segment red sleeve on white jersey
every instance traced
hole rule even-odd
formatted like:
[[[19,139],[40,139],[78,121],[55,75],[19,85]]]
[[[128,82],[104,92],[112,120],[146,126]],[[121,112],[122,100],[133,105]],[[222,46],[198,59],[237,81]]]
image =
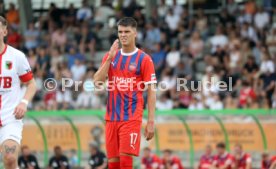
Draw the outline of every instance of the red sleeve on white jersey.
[[[23,82],[27,82],[31,80],[32,78],[33,80],[33,75],[28,61],[25,55],[21,55],[23,56],[18,57],[18,63],[19,61],[17,72],[21,81]]]
[[[142,61],[141,69],[142,71],[141,70],[142,76],[142,78],[145,84],[157,83],[156,74],[155,75],[154,65],[152,60],[149,55],[145,56],[143,60]]]

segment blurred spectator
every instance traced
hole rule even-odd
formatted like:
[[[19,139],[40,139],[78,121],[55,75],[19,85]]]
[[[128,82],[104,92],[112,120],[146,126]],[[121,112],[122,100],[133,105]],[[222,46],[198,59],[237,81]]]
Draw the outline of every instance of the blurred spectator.
[[[71,109],[73,108],[72,106],[73,100],[72,96],[72,92],[71,90],[64,87],[65,89],[66,90],[62,89],[62,86],[60,86],[60,87],[56,94],[56,101],[58,105],[58,109],[65,110]],[[69,81],[63,86],[69,86]]]
[[[64,28],[60,27],[59,27],[52,33],[51,37],[51,41],[52,47],[60,47],[61,50],[64,51],[67,40],[67,36],[64,30]]]
[[[205,154],[203,154],[200,158],[199,164],[197,169],[210,169],[212,165],[214,158],[212,154],[212,147],[209,145],[208,144],[205,148]]]
[[[181,5],[177,4],[177,0],[173,0],[173,3],[172,8],[176,15],[180,16],[181,15],[183,11],[183,7]]]
[[[202,101],[195,97],[192,97],[192,99],[189,105],[188,109],[191,110],[203,110],[204,108],[204,104],[201,102]]]
[[[153,154],[150,148],[147,147],[143,149],[143,155],[141,161],[141,169],[159,169],[160,165],[160,160],[156,154],[155,156],[154,152]]]
[[[180,57],[180,51],[178,50],[177,49],[176,45],[173,45],[171,51],[169,52],[168,53],[166,57],[167,66],[170,68],[173,68],[171,69],[175,68],[175,67],[179,62],[181,58]]]
[[[240,169],[251,169],[252,167],[252,159],[250,154],[244,152],[242,148],[242,145],[240,144],[236,144],[234,148],[234,163],[235,161],[234,167]]]
[[[156,43],[154,46],[153,53],[151,54],[155,69],[157,78],[157,80],[159,80],[161,75],[162,70],[164,69],[166,57],[166,53],[162,48],[160,43]]]
[[[97,8],[96,13],[95,11],[95,16],[94,18],[95,22],[99,22],[100,23],[105,24],[109,21],[108,20],[109,17],[114,15],[115,13],[113,9],[111,7],[109,3],[110,2],[104,1],[106,0],[101,0],[101,6]]]
[[[78,8],[77,14],[76,16],[77,20],[83,22],[81,21],[86,21],[92,18],[93,16],[92,10],[91,9],[88,4],[88,1],[87,0],[83,0],[82,2],[82,6],[79,10]]]
[[[21,150],[21,154],[18,159],[18,165],[20,168],[21,169],[40,169],[38,162],[36,157],[32,154],[31,153],[28,146],[22,146]]]
[[[81,27],[81,29],[79,33],[76,33],[76,37],[75,37],[77,41],[77,44],[79,44],[79,52],[84,55],[87,52],[89,52],[93,58],[94,55],[96,42],[96,35],[91,31],[90,31],[88,26],[86,25],[85,25]]]
[[[223,103],[222,103],[220,98],[218,94],[211,92],[209,97],[206,98],[205,103],[207,107],[211,110],[221,110],[225,107],[223,107]]]
[[[19,15],[19,11],[15,8],[15,4],[14,3],[10,3],[9,6],[9,8],[6,14],[6,18],[8,22],[8,24],[10,24],[13,28],[17,28],[19,25],[20,18]]]
[[[166,5],[166,0],[162,0],[158,1],[161,3],[158,5],[158,16],[162,19],[164,19],[166,14],[167,14],[168,9],[168,5]]]
[[[83,79],[85,75],[86,71],[86,65],[78,59],[76,59],[74,65],[73,64],[70,70],[71,70],[72,77],[74,81],[79,81]]]
[[[228,39],[227,36],[224,35],[222,31],[222,28],[218,26],[216,29],[216,34],[212,37],[210,38],[211,48],[211,52],[213,53],[215,52],[217,47],[219,46],[223,49],[225,49],[228,43]]]
[[[105,154],[99,150],[99,148],[95,143],[91,143],[93,144],[90,144],[90,155],[89,162],[88,162],[90,167],[88,168],[93,169],[106,169],[107,167],[107,158]]]
[[[172,154],[174,153],[169,149],[167,149],[163,151],[163,156],[161,160],[161,164],[160,169],[172,169],[170,168],[184,169],[184,168],[181,162],[180,158]]]
[[[21,44],[22,37],[21,36],[17,31],[16,28],[12,27],[9,27],[8,30],[7,43],[13,47],[16,48],[20,48]]]
[[[224,143],[218,143],[216,146],[217,150],[217,154],[214,158],[214,160],[212,164],[212,168],[217,169],[223,168],[227,168],[228,169],[233,168],[234,163],[234,159],[233,156],[226,151],[226,147]]]
[[[157,23],[154,22],[150,23],[150,22],[146,24],[146,28],[147,28],[145,40],[146,44],[146,48],[147,47],[150,49],[152,49],[153,46],[154,48],[154,44],[159,43],[161,40],[161,34],[160,30],[157,26]]]
[[[70,169],[68,158],[64,155],[63,154],[62,150],[60,146],[55,146],[54,149],[54,156],[51,157],[49,161],[48,169]]]
[[[38,47],[39,43],[39,41],[40,31],[35,28],[34,22],[30,22],[28,25],[28,29],[25,31],[24,35],[25,45],[24,45],[28,50],[33,49],[37,47]]]
[[[204,46],[203,40],[201,38],[199,32],[197,32],[197,31],[193,33],[191,39],[189,47],[189,53],[195,58],[200,57],[202,54]]]
[[[271,56],[275,59],[276,57],[276,25],[274,22],[274,26],[273,24],[271,31],[268,33],[266,41],[268,48],[269,51]]]
[[[261,169],[273,169],[275,166],[276,160],[276,156],[270,156],[269,153],[265,152],[262,154],[262,156]]]
[[[250,108],[255,101],[256,97],[256,93],[254,91],[252,87],[247,81],[243,81],[242,84],[243,87],[242,88],[240,92],[239,103],[239,107],[244,108]]]
[[[268,25],[270,20],[269,15],[266,11],[264,11],[262,7],[259,7],[257,12],[254,17],[254,23],[257,29],[259,30],[263,30]]]
[[[171,32],[175,32],[177,30],[180,19],[180,16],[174,12],[177,12],[175,11],[171,8],[168,10],[168,12],[165,17],[165,20],[168,25],[169,28]]]
[[[165,93],[164,93],[159,97],[161,98],[157,100],[156,105],[156,109],[159,110],[169,110],[173,109],[173,102],[169,97],[169,93],[167,92]]]

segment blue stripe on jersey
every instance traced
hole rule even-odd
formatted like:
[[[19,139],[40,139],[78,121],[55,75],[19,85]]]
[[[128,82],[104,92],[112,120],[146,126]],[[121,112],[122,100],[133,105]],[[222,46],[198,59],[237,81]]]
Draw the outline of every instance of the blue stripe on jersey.
[[[117,54],[118,55],[116,55],[114,60],[113,62],[114,64],[113,66],[115,69],[118,64],[119,60],[121,56],[121,52],[119,49]]]
[[[124,121],[127,121],[129,118],[128,110],[129,98],[128,94],[125,94],[124,97]]]
[[[122,70],[126,67],[125,66],[128,56],[121,56],[123,57],[122,60],[120,67],[120,70]]]
[[[114,121],[115,111],[114,113],[115,109],[114,98],[114,94],[113,91],[111,96],[112,98],[112,110],[111,121]]]
[[[110,112],[108,111],[110,110],[109,106],[110,102],[109,104],[109,99],[110,95],[108,91],[107,102],[107,107],[106,107],[108,115],[108,117]]]
[[[116,101],[116,108],[115,112],[116,110],[117,121],[120,121],[121,107],[121,99],[119,94],[117,94]]]
[[[137,68],[136,75],[140,75],[141,64],[143,59],[144,59],[145,55],[144,51],[142,54],[141,52],[140,59],[139,57]]]
[[[139,51],[137,52],[133,55],[131,57],[129,64],[134,63],[136,64],[136,58],[137,58]],[[136,66],[137,66],[138,65],[136,65]],[[129,67],[128,68],[129,70]]]
[[[137,92],[135,91],[133,91],[132,96],[132,115],[133,115],[137,106]]]

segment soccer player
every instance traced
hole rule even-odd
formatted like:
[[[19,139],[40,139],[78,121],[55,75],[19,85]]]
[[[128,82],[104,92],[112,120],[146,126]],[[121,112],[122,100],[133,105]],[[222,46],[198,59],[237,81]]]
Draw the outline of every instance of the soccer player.
[[[233,166],[233,162],[234,160],[232,155],[226,151],[226,147],[224,143],[218,143],[216,147],[217,149],[217,154],[214,158],[213,164],[212,165],[212,169],[231,169],[235,166]]]
[[[1,152],[5,169],[17,169],[18,165],[17,161],[22,137],[23,124],[22,120],[27,110],[28,102],[31,101],[36,91],[36,86],[31,70],[30,66],[25,55],[20,51],[4,43],[4,38],[7,34],[7,21],[0,15],[0,142]],[[21,94],[20,83],[24,83],[27,87],[26,91],[23,95],[23,98],[18,96],[22,95]]]
[[[118,21],[118,35],[120,39],[115,40],[108,53],[104,57],[101,66],[94,76],[94,80],[95,86],[100,87],[99,83],[104,83],[108,76],[108,97],[105,120],[106,120],[106,146],[108,161],[108,169],[132,169],[133,156],[139,156],[140,146],[140,136],[143,112],[143,107],[144,103],[143,96],[143,91],[147,90],[148,97],[147,101],[148,105],[148,120],[145,129],[145,136],[146,140],[152,139],[154,135],[154,118],[156,99],[156,93],[155,88],[157,82],[153,63],[150,56],[135,46],[135,39],[137,36],[137,23],[133,18],[125,17]],[[119,40],[123,48],[119,49]]]
[[[242,145],[240,144],[236,144],[234,150],[234,163],[235,169],[251,169],[252,167],[252,159],[250,155],[250,154],[244,152],[242,148]]]
[[[266,152],[265,152],[262,154],[262,158],[261,169],[275,169],[276,165],[276,156],[269,157],[271,156]]]
[[[144,148],[143,155],[141,162],[141,169],[158,169],[160,164],[160,160],[159,159],[156,155],[152,153],[150,148],[149,147],[145,147],[147,148]]]
[[[161,160],[161,164],[160,169],[184,169],[183,164],[182,166],[181,159],[178,157],[173,155],[171,150],[167,149],[163,151],[163,158]]]
[[[198,169],[210,169],[212,165],[214,158],[212,155],[212,147],[209,145],[207,145],[205,149],[205,154],[201,156],[199,164]]]
[[[37,158],[33,155],[31,154],[29,149],[28,146],[22,146],[21,150],[22,154],[19,158],[18,160],[18,164],[21,169],[40,169],[39,166],[38,161],[37,163]]]

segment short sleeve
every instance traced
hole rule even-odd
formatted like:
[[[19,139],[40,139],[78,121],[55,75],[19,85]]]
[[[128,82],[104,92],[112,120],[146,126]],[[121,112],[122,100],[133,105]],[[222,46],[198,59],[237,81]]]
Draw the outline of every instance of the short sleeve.
[[[26,82],[30,81],[33,77],[33,75],[28,61],[25,55],[21,55],[23,56],[18,57],[18,67],[17,72],[21,81],[22,82]]]
[[[157,82],[154,66],[152,59],[148,56],[147,56],[143,59],[142,64],[142,69],[141,67],[142,71],[142,79],[146,85],[147,84],[157,83]]]
[[[104,56],[102,60],[102,61],[101,65],[103,65],[107,59],[108,55],[108,51]]]

